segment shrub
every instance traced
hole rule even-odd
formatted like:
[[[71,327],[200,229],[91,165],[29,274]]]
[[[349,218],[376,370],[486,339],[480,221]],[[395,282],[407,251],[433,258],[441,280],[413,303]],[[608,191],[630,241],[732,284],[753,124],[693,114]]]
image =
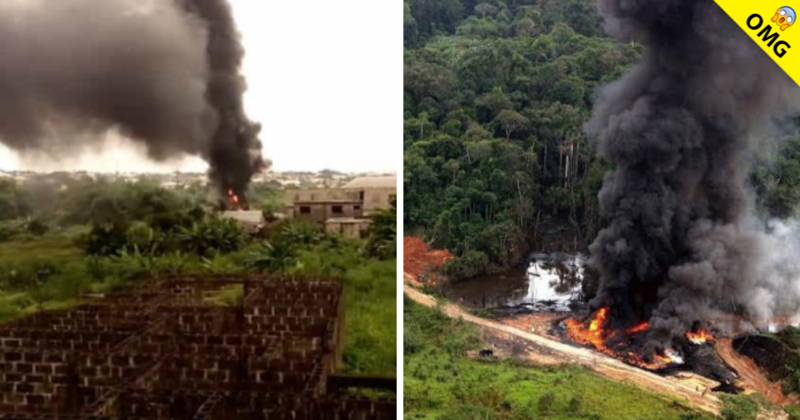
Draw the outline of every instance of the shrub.
[[[210,217],[200,222],[195,222],[188,228],[185,227],[180,229],[177,238],[184,250],[204,256],[210,256],[215,252],[229,253],[237,251],[244,245],[246,238],[244,231],[236,221],[214,217]]]
[[[448,260],[441,268],[442,272],[450,279],[464,279],[474,277],[485,273],[489,264],[489,258],[485,253],[478,251],[470,251],[461,257]]]
[[[136,222],[129,227],[126,233],[126,242],[125,247],[128,249],[138,249],[145,253],[154,254],[158,252],[159,244],[159,238],[160,234],[143,222]]]
[[[45,223],[38,219],[34,219],[28,223],[27,229],[30,234],[37,236],[41,236],[45,234],[50,229]]]
[[[496,418],[496,415],[493,410],[487,408],[468,405],[458,405],[449,408],[444,414],[440,416],[440,420],[492,420]]]
[[[790,406],[784,407],[784,410],[787,414],[790,420],[800,420],[800,406],[796,405],[792,405],[794,406]]]
[[[548,392],[539,397],[538,403],[538,409],[541,414],[548,414],[552,411],[556,398],[555,394],[552,392]]]
[[[88,235],[81,235],[77,241],[79,246],[89,255],[97,255],[106,256],[118,254],[127,244],[127,237],[128,225],[125,223],[116,223],[108,225],[95,225]]]
[[[111,258],[118,276],[123,279],[128,280],[132,280],[153,277],[158,277],[158,273],[154,257],[150,255],[143,254],[137,249],[130,251],[123,249],[119,254]]]
[[[276,242],[264,241],[261,245],[251,252],[246,264],[251,269],[260,272],[275,272],[282,271],[294,264],[295,250],[295,246],[287,241],[280,241]]]
[[[721,413],[723,420],[756,420],[759,408],[757,403],[749,397],[745,395],[740,395],[732,396],[722,395],[723,407]]]
[[[85,258],[85,263],[86,269],[89,275],[92,279],[100,281],[106,279],[110,275],[111,271],[109,260],[105,257],[90,255]]]
[[[369,231],[369,239],[367,245],[367,249],[369,254],[380,259],[385,259],[394,258],[396,254],[397,239],[396,238],[396,226],[397,222],[396,209],[394,206],[389,210],[380,210],[373,216]]]
[[[570,399],[568,407],[568,411],[573,414],[580,414],[582,408],[583,398],[581,394],[576,394]]]

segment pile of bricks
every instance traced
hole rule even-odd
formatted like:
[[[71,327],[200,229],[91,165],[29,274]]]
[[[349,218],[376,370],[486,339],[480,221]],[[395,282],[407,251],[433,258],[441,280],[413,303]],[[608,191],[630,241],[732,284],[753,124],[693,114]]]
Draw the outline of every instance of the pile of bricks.
[[[396,402],[390,399],[360,400],[327,389],[327,382],[341,360],[342,283],[328,279],[250,278],[174,279],[150,282],[70,310],[42,312],[0,328],[0,419],[261,419],[394,419]],[[241,304],[230,306],[207,305],[206,294],[230,285],[243,288]]]

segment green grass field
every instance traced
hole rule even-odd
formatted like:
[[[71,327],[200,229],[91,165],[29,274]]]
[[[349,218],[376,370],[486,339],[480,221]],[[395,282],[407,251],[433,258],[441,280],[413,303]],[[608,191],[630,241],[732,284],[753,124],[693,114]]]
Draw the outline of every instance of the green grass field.
[[[508,419],[522,420],[537,419],[660,420],[712,419],[713,417],[694,411],[678,401],[673,401],[629,385],[608,380],[583,367],[566,365],[554,367],[536,366],[520,362],[474,360],[465,356],[465,352],[480,348],[482,343],[478,331],[471,325],[450,319],[436,309],[426,308],[406,299],[404,305],[404,403],[406,419],[477,420]]]

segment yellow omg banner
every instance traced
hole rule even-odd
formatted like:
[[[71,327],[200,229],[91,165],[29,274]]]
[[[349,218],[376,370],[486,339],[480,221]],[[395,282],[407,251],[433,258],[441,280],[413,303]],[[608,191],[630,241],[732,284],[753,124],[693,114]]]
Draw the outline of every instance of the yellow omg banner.
[[[764,0],[758,1],[736,0],[715,0],[725,11],[767,54],[791,76],[796,83],[800,84],[800,24],[796,24],[800,10],[800,1],[794,0]]]

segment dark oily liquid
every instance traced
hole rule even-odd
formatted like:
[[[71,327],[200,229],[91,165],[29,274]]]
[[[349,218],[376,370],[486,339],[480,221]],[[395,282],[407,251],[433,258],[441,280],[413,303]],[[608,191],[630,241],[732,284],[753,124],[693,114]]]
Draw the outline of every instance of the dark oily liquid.
[[[449,283],[444,292],[450,299],[471,307],[482,308],[513,307],[525,305],[542,309],[568,311],[567,304],[580,298],[581,285],[585,275],[585,259],[580,256],[560,254],[545,255],[537,253],[527,270],[521,269]]]

